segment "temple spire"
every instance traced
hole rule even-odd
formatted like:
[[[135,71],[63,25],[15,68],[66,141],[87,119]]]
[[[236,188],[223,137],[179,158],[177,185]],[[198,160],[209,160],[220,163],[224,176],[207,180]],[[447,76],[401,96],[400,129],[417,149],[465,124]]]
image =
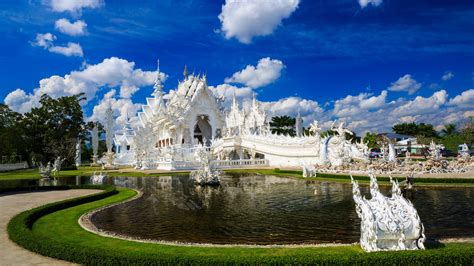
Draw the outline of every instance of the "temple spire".
[[[184,67],[183,75],[185,79],[187,79],[189,75],[188,69],[186,64]]]
[[[162,83],[160,69],[159,62],[159,58],[157,61],[157,75],[155,81],[154,88],[153,86],[154,90],[151,96],[154,96],[156,98],[160,96],[162,96],[163,85]]]
[[[299,110],[296,118],[295,121],[295,126],[296,136],[301,137],[304,135],[303,122],[302,118],[301,117],[300,112]]]
[[[233,93],[232,108],[238,108],[236,97],[235,90]]]

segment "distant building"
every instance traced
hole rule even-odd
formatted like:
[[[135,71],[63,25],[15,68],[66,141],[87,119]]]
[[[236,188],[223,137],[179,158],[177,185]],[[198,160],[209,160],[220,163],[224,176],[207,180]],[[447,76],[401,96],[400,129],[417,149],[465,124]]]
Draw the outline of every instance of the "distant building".
[[[384,137],[389,139],[395,141],[395,145],[394,146],[397,154],[403,154],[407,152],[408,151],[413,155],[422,155],[423,151],[429,148],[429,145],[419,144],[417,142],[417,138],[413,136],[409,135],[400,134],[394,133],[382,133],[377,135],[379,136],[377,137]],[[444,149],[444,146],[441,148]]]

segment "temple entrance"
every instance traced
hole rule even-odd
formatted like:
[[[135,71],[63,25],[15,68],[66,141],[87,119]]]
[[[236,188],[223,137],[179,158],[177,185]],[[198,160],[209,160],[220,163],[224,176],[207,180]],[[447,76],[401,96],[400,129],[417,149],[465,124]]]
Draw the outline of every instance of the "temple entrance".
[[[208,146],[211,144],[212,134],[212,128],[209,122],[209,120],[208,116],[204,115],[199,115],[198,117],[197,115],[197,120],[196,124],[194,128],[194,134],[195,144],[199,143]]]

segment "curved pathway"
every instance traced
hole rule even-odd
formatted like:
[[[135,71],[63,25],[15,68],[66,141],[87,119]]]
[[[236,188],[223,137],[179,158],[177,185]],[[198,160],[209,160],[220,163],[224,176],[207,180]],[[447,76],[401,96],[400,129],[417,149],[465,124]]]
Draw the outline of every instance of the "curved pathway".
[[[92,194],[100,192],[100,190],[84,189],[70,189],[72,190],[54,191],[47,191],[27,193],[11,194],[0,194],[0,265],[71,265],[71,263],[43,256],[29,251],[18,246],[9,239],[6,229],[8,222],[17,214],[27,210],[33,208],[53,202],[73,198]]]

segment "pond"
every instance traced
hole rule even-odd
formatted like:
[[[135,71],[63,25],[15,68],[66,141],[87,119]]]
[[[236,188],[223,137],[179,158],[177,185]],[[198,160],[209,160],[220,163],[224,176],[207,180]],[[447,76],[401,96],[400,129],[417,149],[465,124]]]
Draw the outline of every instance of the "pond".
[[[301,180],[271,176],[255,175],[229,176],[222,176],[220,187],[197,187],[184,176],[136,177],[123,177],[109,178],[108,183],[134,188],[144,192],[142,197],[130,202],[98,212],[92,217],[92,221],[98,228],[127,236],[156,240],[201,243],[228,244],[305,244],[328,243],[351,243],[359,241],[360,233],[360,221],[356,214],[350,184],[344,183]],[[474,207],[473,203],[474,188],[451,188],[417,187],[415,191],[410,192],[408,196],[417,209],[425,228],[425,233],[429,239],[460,237],[474,237]],[[390,187],[384,185],[380,190],[388,196]],[[364,195],[368,195],[368,187],[362,184],[361,191]]]

